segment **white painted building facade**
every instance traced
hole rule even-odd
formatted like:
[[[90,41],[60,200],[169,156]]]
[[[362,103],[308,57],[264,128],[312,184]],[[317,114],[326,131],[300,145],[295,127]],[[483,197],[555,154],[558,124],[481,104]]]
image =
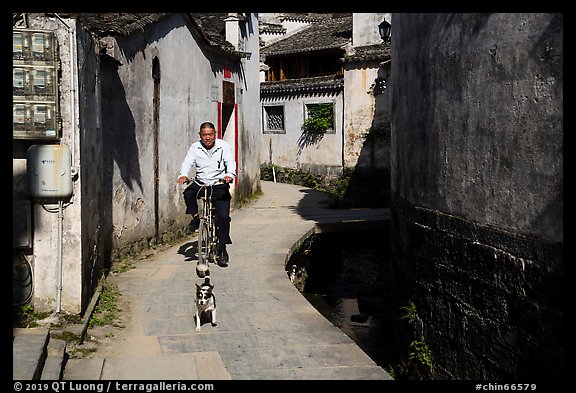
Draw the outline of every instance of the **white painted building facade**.
[[[29,219],[28,227],[20,225],[19,231],[28,235],[28,241],[14,241],[13,263],[15,271],[24,271],[28,265],[34,277],[29,286],[13,285],[19,301],[30,297],[34,308],[79,313],[86,308],[113,256],[122,248],[138,251],[152,243],[167,241],[183,233],[189,221],[181,194],[183,190],[176,182],[181,162],[190,144],[198,138],[198,128],[201,122],[210,121],[217,125],[219,135],[233,145],[238,165],[238,178],[232,190],[234,198],[244,197],[259,189],[259,163],[260,135],[251,131],[260,128],[259,112],[250,109],[259,106],[258,21],[256,14],[121,14],[127,19],[124,24],[117,14],[26,14],[14,22],[14,29],[39,29],[53,32],[57,42],[61,67],[58,81],[61,124],[60,136],[53,140],[13,139],[13,198],[15,202],[14,226]],[[27,168],[27,150],[33,144],[60,144],[70,147],[73,178],[73,193],[63,203],[60,215],[57,201],[42,202],[30,197]],[[225,37],[236,37],[235,42],[219,41],[202,31],[204,27],[219,24],[229,30]],[[30,210],[16,208],[16,201]]]

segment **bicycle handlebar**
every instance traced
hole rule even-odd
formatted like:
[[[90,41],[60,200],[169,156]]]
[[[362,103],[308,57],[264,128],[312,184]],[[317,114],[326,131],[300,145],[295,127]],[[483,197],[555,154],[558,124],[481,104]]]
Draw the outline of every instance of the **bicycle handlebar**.
[[[183,184],[188,184],[192,182],[197,182],[195,183],[203,187],[207,187],[216,185],[221,183],[224,184],[228,184],[232,182],[227,182],[224,178],[218,179],[212,183],[209,184],[203,183],[198,182],[197,179],[192,179],[188,177],[187,177]]]

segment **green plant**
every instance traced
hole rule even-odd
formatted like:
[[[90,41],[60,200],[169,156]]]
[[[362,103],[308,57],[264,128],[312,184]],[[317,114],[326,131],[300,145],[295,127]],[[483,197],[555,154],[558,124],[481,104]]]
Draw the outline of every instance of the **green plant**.
[[[408,379],[409,370],[409,366],[407,361],[404,359],[400,359],[400,363],[398,365],[394,366],[390,366],[385,368],[389,375],[395,380],[399,380]]]
[[[235,208],[239,209],[246,205],[251,203],[251,202],[255,201],[260,198],[263,194],[262,190],[260,188],[255,191],[249,195],[241,198],[237,200],[235,204]]]
[[[13,312],[13,326],[18,327],[24,327],[29,328],[38,326],[37,320],[43,319],[49,316],[51,312],[36,312],[32,304],[27,304],[17,308]]]
[[[78,324],[82,323],[82,318],[77,314],[60,314],[60,319],[62,323],[71,324]]]
[[[432,370],[432,354],[430,349],[427,344],[421,341],[412,341],[409,346],[408,356],[408,360],[404,359],[400,359],[400,363],[398,365],[387,368],[387,372],[396,380],[423,380],[428,379]]]
[[[28,304],[23,306],[18,310],[18,313],[21,318],[25,320],[32,319],[35,317],[34,314],[34,309],[32,305]]]
[[[432,357],[431,350],[425,342],[419,341],[412,341],[409,346],[409,360],[414,361],[418,364],[423,366],[429,371],[431,371],[432,363]]]
[[[412,340],[409,345],[408,350],[408,360],[402,359],[397,367],[392,367],[389,372],[394,379],[403,379],[420,380],[429,379],[432,371],[432,352],[428,345],[424,342],[422,335],[419,340]],[[409,301],[407,305],[399,308],[403,311],[400,320],[406,320],[413,325],[417,320],[417,312],[415,302]]]
[[[117,274],[125,272],[135,268],[135,264],[134,264],[132,259],[128,258],[122,258],[124,259],[115,260],[113,265],[112,272],[113,273]]]
[[[308,116],[300,128],[305,132],[313,134],[323,134],[329,129],[333,128],[333,103],[324,103],[318,104],[308,105]]]
[[[280,169],[281,168],[276,165],[272,164],[262,164],[260,168],[260,179],[265,180],[271,181],[274,180],[275,173],[278,173]]]
[[[347,189],[353,169],[345,168],[343,175],[335,179],[331,177],[316,175],[309,171],[305,172],[297,169],[284,168],[273,164],[262,164],[260,170],[261,180],[272,181],[274,178],[272,168],[274,168],[275,175],[277,182],[304,186],[329,194],[334,200],[335,207],[340,207],[343,198]]]
[[[158,239],[153,238],[149,240],[148,245],[151,250],[156,250],[158,246]]]
[[[97,304],[92,315],[91,316],[89,322],[89,329],[95,326],[114,325],[117,315],[117,304],[119,295],[116,287],[109,283],[104,284]]]
[[[79,341],[81,338],[78,334],[68,331],[63,331],[62,333],[58,334],[53,334],[52,337],[54,338],[63,340],[67,342],[67,343],[75,341]]]
[[[82,358],[96,352],[97,348],[96,347],[88,348],[83,348],[77,347],[74,352],[71,353],[71,358]]]
[[[401,319],[407,319],[410,323],[414,323],[416,320],[417,316],[416,307],[413,301],[409,301],[407,306],[403,306],[399,308],[404,312],[400,318]]]

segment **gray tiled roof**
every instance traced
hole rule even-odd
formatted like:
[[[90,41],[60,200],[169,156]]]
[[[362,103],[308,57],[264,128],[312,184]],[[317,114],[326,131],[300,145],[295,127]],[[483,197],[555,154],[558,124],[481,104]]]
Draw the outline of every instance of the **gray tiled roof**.
[[[138,30],[167,16],[174,14],[166,13],[60,13],[59,16],[64,17],[75,18],[83,24],[86,28],[99,37],[125,35],[131,34]],[[212,48],[236,56],[241,56],[241,54],[235,50],[234,46],[225,39],[225,24],[224,19],[229,15],[226,13],[191,13],[189,14],[182,14],[188,16],[201,35],[205,40],[207,45]]]
[[[343,62],[352,62],[375,61],[382,61],[390,59],[391,55],[391,48],[389,43],[381,43],[383,44],[368,45],[366,46],[354,47],[354,54],[348,54],[343,58]]]
[[[74,14],[59,15],[74,17],[80,22],[89,30],[97,36],[101,37],[106,36],[128,35],[150,24],[159,20],[169,14],[165,13],[80,13]]]
[[[268,81],[260,83],[260,92],[262,96],[270,95],[285,94],[321,93],[337,92],[343,90],[343,79],[341,75],[332,75],[328,76],[314,77],[294,79],[288,79],[277,81]]]
[[[260,33],[277,34],[285,34],[287,29],[282,26],[283,25],[265,22],[262,22],[260,23],[259,24],[259,29]]]
[[[317,23],[314,23],[300,31],[296,32],[288,37],[281,39],[261,48],[261,53],[267,57],[278,56],[283,56],[302,53],[331,50],[343,50],[342,46],[349,42],[352,36],[352,16],[345,16],[347,17],[325,19]]]
[[[326,13],[327,14],[309,13],[282,13],[282,19],[290,21],[309,22],[318,22],[327,17],[331,17],[332,14]]]
[[[211,46],[220,48],[229,52],[235,50],[234,46],[226,40],[225,24],[224,19],[229,15],[226,13],[193,13],[188,14],[192,19],[201,33]]]

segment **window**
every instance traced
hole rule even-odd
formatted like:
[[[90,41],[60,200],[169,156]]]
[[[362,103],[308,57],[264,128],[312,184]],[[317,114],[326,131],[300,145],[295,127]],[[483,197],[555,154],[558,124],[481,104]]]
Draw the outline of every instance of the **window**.
[[[302,127],[303,131],[316,134],[329,133],[335,133],[334,120],[334,102],[327,102],[325,103],[313,103],[305,104],[304,123]]]
[[[284,112],[284,105],[271,105],[267,106],[263,106],[264,116],[263,114],[264,129],[263,127],[264,133],[285,133]]]

